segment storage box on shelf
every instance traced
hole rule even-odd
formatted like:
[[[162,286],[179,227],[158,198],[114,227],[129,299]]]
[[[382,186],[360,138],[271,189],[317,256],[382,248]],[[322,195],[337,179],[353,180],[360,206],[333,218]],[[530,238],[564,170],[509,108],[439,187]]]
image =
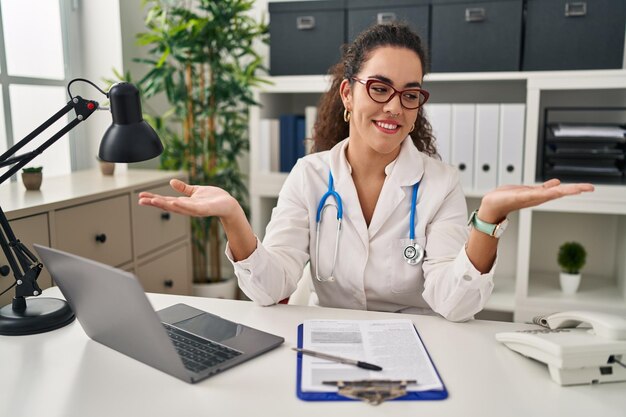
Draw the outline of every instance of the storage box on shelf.
[[[430,28],[429,13],[429,5],[432,0],[387,0],[383,2],[379,0],[347,0],[347,41],[350,42],[362,31],[374,24],[381,24],[399,21],[407,22],[414,31],[419,34],[426,46],[429,45]]]
[[[526,0],[526,12],[522,69],[526,71],[586,69],[623,69],[624,45],[624,34],[626,22],[626,2],[618,0],[593,0],[581,1],[559,0]]]
[[[136,273],[146,291],[189,294],[191,286],[191,256],[189,218],[162,212],[156,209],[137,206],[138,192],[145,190],[167,194],[173,193],[168,185],[170,178],[186,179],[183,174],[163,171],[135,170],[104,177],[98,170],[75,172],[69,175],[47,178],[40,192],[28,192],[18,183],[4,184],[0,189],[0,202],[18,238],[32,250],[32,243],[44,244]],[[53,284],[45,268],[37,281],[43,289]],[[0,278],[0,290],[7,288],[14,280],[12,274]],[[0,305],[8,305],[14,293],[10,291],[0,298]],[[2,256],[0,265],[7,264]]]
[[[538,314],[567,309],[584,308],[626,314],[626,265],[622,265],[626,246],[626,187],[601,185],[594,193],[555,201],[536,208],[523,210],[511,216],[511,225],[500,242],[494,292],[485,309],[494,312],[513,313],[516,321],[525,321]],[[602,71],[461,73],[431,74],[426,77],[423,87],[431,91],[432,104],[458,103],[463,104],[494,104],[525,107],[525,121],[521,127],[524,131],[517,140],[522,142],[518,156],[524,165],[514,170],[524,184],[538,183],[536,167],[538,146],[543,127],[543,113],[546,106],[578,106],[580,100],[586,100],[586,106],[626,106],[626,70]],[[287,173],[260,171],[258,160],[265,144],[259,141],[259,127],[261,118],[272,118],[286,111],[302,112],[306,106],[316,105],[321,94],[328,88],[329,80],[323,76],[272,77],[273,85],[255,93],[262,106],[250,109],[251,166],[250,185],[253,229],[261,238]],[[600,246],[606,253],[600,259],[594,254],[590,254],[589,280],[584,280],[578,293],[567,298],[559,291],[555,244],[570,236],[562,232],[594,236],[595,230],[578,228],[580,222],[588,222],[601,230],[612,231]],[[472,178],[471,186],[465,189],[469,211],[477,207],[486,190],[475,186],[476,182]],[[596,258],[608,264],[604,269],[597,267]],[[499,184],[521,181],[500,179]],[[587,244],[594,248],[596,240],[590,240]],[[558,225],[557,230],[551,229],[552,224]],[[539,253],[544,257],[540,259],[534,253]],[[506,166],[499,160],[498,165]]]
[[[345,42],[351,42],[359,32],[372,24],[396,21],[406,22],[418,33],[431,52],[432,72],[572,70],[595,69],[619,69],[624,67],[624,33],[626,26],[626,3],[622,0],[413,0],[338,0],[334,1],[314,1],[270,2],[270,70],[272,75],[324,74],[339,58],[340,46]]]
[[[431,49],[432,72],[498,71],[516,71],[520,69],[523,13],[523,0],[495,0],[478,2],[470,0],[433,0],[431,18],[432,24]]]
[[[272,75],[298,75],[326,73],[327,69],[340,59],[340,45],[345,41],[345,0],[325,0],[323,1],[291,2],[275,2],[269,3],[269,12],[271,16],[270,37],[273,46],[270,51],[270,71]]]

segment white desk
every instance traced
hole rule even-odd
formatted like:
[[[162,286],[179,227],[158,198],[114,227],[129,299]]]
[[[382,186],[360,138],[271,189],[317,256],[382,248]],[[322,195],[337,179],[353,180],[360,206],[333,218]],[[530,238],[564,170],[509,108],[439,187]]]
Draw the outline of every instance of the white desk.
[[[398,318],[394,314],[284,305],[260,307],[250,302],[151,294],[150,299],[156,310],[181,302],[284,337],[286,342],[279,348],[195,385],[185,383],[90,340],[77,322],[59,330],[39,335],[16,337],[0,336],[0,416],[58,417],[139,416],[189,417],[212,416],[399,416],[495,416],[581,416],[624,417],[626,413],[626,383],[617,383],[563,388],[551,381],[546,366],[520,356],[495,341],[494,334],[499,331],[532,327],[528,325],[481,321],[457,324],[435,317],[405,315],[413,320],[449,391],[449,398],[443,401],[389,402],[376,407],[358,402],[305,402],[297,399],[295,392],[296,354],[289,349],[296,345],[296,327],[302,320],[319,318],[368,319]],[[45,290],[44,295],[60,297],[57,287]]]

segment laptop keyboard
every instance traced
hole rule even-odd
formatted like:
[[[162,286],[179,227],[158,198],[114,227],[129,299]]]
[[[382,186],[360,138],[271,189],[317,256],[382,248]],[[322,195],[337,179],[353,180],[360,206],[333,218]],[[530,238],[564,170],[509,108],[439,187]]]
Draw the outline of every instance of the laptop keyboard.
[[[184,331],[163,322],[163,324],[167,331],[168,335],[172,341],[186,368],[191,371],[197,373],[231,359],[242,354],[241,352],[217,343],[198,337],[188,332]]]

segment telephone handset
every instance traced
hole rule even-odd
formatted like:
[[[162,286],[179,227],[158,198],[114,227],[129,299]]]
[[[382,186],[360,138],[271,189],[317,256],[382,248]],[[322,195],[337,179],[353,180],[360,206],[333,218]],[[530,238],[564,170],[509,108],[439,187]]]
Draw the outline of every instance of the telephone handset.
[[[533,322],[544,327],[544,329],[534,329],[500,333],[496,334],[496,339],[511,349],[526,356],[547,364],[554,381],[562,385],[586,384],[590,383],[626,381],[626,318],[596,312],[570,311],[534,318]],[[591,325],[591,327],[576,327],[581,324]]]
[[[626,340],[626,319],[617,316],[595,312],[571,311],[567,312],[557,313],[546,316],[540,316],[535,318],[537,324],[553,329],[564,328],[573,328],[583,323],[587,323],[591,325],[594,333],[598,336],[613,340]]]

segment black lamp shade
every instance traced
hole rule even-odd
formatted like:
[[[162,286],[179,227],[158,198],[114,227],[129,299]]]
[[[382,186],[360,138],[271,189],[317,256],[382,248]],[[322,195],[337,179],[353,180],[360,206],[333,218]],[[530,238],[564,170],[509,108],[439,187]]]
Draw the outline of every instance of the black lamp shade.
[[[109,90],[110,106],[113,120],[112,124],[106,131],[100,144],[99,153],[99,158],[104,161],[115,162],[137,162],[154,158],[162,153],[163,147],[159,137],[149,124],[143,120],[139,92],[135,86],[129,83],[117,83]]]

